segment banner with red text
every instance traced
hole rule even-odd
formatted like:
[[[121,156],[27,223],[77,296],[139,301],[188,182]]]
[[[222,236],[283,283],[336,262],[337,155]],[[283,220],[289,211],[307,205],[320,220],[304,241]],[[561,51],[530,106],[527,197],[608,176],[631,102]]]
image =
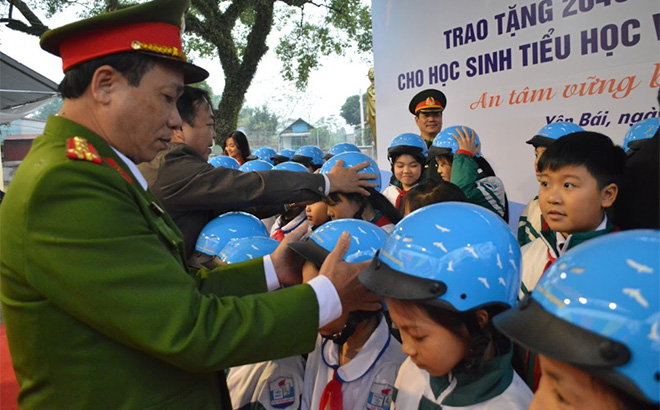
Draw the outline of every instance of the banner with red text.
[[[483,153],[504,182],[510,201],[525,203],[539,190],[533,171],[534,156],[533,147],[524,143],[544,125],[558,121],[571,121],[588,129],[606,134],[619,144],[632,123],[658,114],[657,92],[660,85],[660,1],[650,0],[374,0],[372,4],[375,65],[376,109],[379,165],[388,170],[387,148],[392,139],[400,133],[418,131],[407,106],[413,95],[426,88],[438,88],[447,95],[447,106],[443,116],[444,127],[464,124],[475,129],[480,136]]]

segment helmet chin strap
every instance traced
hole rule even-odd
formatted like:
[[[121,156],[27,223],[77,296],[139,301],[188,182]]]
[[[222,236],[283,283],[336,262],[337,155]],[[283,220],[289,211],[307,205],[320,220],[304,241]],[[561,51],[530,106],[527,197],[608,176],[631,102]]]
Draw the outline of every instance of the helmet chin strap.
[[[348,319],[346,324],[340,332],[330,336],[323,336],[326,338],[332,340],[336,345],[342,346],[354,333],[358,325],[365,320],[379,313],[381,311],[354,311],[349,313]]]

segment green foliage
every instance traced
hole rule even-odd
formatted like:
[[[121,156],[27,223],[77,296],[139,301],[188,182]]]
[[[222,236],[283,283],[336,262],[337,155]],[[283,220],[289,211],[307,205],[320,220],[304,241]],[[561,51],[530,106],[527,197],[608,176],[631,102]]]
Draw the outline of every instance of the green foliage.
[[[320,58],[331,54],[342,55],[353,46],[360,52],[370,51],[372,47],[371,24],[370,8],[362,5],[360,0],[327,0],[316,3],[319,7],[323,7],[330,11],[320,16],[310,13],[306,15],[304,6],[300,8],[300,22],[282,38],[275,51],[283,64],[282,71],[283,77],[290,81],[294,81],[298,89],[304,89],[308,82],[310,73],[319,66]]]
[[[39,119],[46,120],[49,115],[53,115],[58,113],[63,105],[63,100],[59,97],[57,97],[52,99],[49,103],[34,111],[29,117],[35,119]]]
[[[268,50],[267,40],[273,26],[279,32],[281,39],[275,50],[283,65],[282,75],[302,90],[306,87],[311,72],[320,66],[322,58],[333,54],[342,55],[350,48],[364,53],[372,49],[370,7],[363,4],[365,0],[192,0],[192,6],[186,18],[186,31],[184,37],[184,49],[189,55],[191,50],[199,56],[209,58],[218,57],[225,76],[225,85],[216,113],[216,121],[219,138],[236,128],[239,114],[245,95],[254,77],[259,63]],[[118,9],[145,0],[10,0],[19,12],[6,25],[12,29],[39,36],[47,27],[32,10],[40,9],[49,17],[70,7],[76,7],[85,16]]]
[[[340,114],[345,120],[347,124],[356,126],[361,124],[360,108],[359,97],[358,95],[354,95],[347,98],[345,102],[340,109]],[[366,92],[362,97],[362,114],[364,119],[366,120]]]
[[[239,128],[244,128],[250,144],[251,148],[263,146],[277,147],[277,129],[279,125],[279,121],[276,115],[268,110],[267,106],[254,108],[246,107],[242,109],[239,116],[238,125]]]
[[[346,142],[346,131],[341,121],[338,117],[333,115],[334,116],[325,117],[321,118],[314,126],[315,128],[311,131],[309,139],[310,140],[309,144],[317,145],[322,149],[326,151],[334,145],[340,142]]]

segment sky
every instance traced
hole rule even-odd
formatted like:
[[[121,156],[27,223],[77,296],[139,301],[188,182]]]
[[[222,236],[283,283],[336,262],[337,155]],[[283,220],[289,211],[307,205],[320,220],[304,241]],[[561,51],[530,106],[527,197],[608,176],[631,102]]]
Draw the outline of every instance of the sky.
[[[323,117],[336,116],[343,122],[339,114],[340,108],[348,97],[365,91],[370,84],[367,73],[371,63],[371,56],[352,55],[344,57],[335,56],[322,59],[322,67],[311,74],[306,92],[296,91],[294,84],[283,80],[280,74],[281,65],[273,51],[269,51],[261,61],[254,79],[247,93],[245,106],[258,107],[265,105],[281,119],[300,118],[314,125]],[[38,38],[8,29],[4,25],[0,25],[0,51],[57,83],[62,79],[61,60],[40,49]],[[212,88],[215,94],[221,94],[224,84],[224,76],[218,59],[203,59],[193,56],[194,62],[209,71],[210,76],[207,82]],[[44,23],[50,27],[57,27],[79,19],[72,13],[60,13],[49,19],[43,18]],[[274,29],[269,38],[269,50],[275,50],[277,33]],[[284,127],[289,124],[280,124]]]

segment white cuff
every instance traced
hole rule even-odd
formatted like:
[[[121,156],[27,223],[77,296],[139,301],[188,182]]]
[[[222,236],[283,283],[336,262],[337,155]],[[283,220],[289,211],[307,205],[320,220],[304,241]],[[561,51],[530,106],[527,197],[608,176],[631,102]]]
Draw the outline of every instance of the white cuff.
[[[270,255],[265,255],[263,258],[263,263],[268,291],[272,291],[280,288],[281,286],[278,278]]]
[[[326,174],[322,174],[323,178],[324,176],[325,184],[324,193],[324,197],[326,197],[329,195],[330,191],[330,181]]]
[[[328,277],[320,275],[307,282],[314,290],[319,304],[319,329],[340,317],[342,313],[342,307],[340,298],[334,286]]]

